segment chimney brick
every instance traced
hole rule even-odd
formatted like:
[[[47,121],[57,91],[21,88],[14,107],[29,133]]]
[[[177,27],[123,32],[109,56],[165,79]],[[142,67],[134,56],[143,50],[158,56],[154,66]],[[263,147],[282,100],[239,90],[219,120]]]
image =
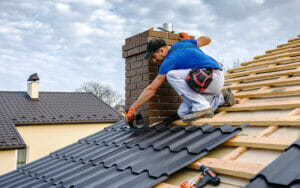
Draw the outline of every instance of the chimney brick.
[[[156,76],[158,72],[159,67],[153,63],[148,62],[148,60],[143,60],[146,50],[147,44],[152,38],[157,37],[162,38],[166,41],[167,45],[172,45],[179,41],[179,35],[177,34],[160,31],[154,31],[152,28],[141,33],[135,35],[126,39],[125,38],[125,43],[122,47],[123,52],[122,53],[124,59],[125,57],[126,71],[125,75],[126,91],[125,90],[126,101],[125,99],[126,108],[130,107],[144,89],[153,81]],[[142,115],[146,124],[152,124],[156,122],[160,121],[176,113],[182,99],[181,99],[170,85],[165,81],[161,87],[153,97],[138,110]]]

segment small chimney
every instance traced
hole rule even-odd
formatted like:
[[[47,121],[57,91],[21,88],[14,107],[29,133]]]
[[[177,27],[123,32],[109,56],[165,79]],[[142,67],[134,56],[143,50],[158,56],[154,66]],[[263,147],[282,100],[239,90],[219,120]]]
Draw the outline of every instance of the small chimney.
[[[35,74],[30,75],[27,81],[27,93],[29,96],[31,100],[38,100],[39,98],[39,78],[37,73],[33,73]]]

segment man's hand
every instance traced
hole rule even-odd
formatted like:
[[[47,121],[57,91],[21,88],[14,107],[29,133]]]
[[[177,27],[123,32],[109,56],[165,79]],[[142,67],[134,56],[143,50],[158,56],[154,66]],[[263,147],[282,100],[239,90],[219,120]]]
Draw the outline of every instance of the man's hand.
[[[186,39],[190,39],[189,35],[187,33],[181,32],[179,33],[180,37],[180,40]]]
[[[136,113],[136,109],[135,109],[132,107],[130,107],[128,113],[127,112],[127,117],[126,117],[128,122],[133,122],[134,118],[134,114]]]
[[[209,37],[205,36],[202,36],[198,38],[197,41],[197,47],[201,47],[207,45],[211,42],[211,39]]]

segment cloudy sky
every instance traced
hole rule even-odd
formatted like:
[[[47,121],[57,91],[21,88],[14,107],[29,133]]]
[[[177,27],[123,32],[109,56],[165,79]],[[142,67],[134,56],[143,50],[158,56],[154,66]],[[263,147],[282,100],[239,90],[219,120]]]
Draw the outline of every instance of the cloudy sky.
[[[152,27],[156,28],[167,22],[172,22],[175,32],[186,32],[197,37],[203,35],[212,37],[212,44],[203,48],[205,52],[223,63],[226,67],[230,67],[234,61],[244,61],[251,60],[254,56],[263,54],[265,50],[274,48],[279,44],[284,43],[300,34],[300,17],[299,10],[300,0],[195,0],[191,1],[181,0],[154,0],[150,1],[140,0],[25,0],[0,0],[0,90],[19,91],[26,91],[26,80],[30,74],[37,72],[40,77],[40,90],[45,91],[73,91],[85,81],[97,81],[108,85],[124,94],[124,60],[121,55],[121,49],[125,39],[133,35],[144,31]]]

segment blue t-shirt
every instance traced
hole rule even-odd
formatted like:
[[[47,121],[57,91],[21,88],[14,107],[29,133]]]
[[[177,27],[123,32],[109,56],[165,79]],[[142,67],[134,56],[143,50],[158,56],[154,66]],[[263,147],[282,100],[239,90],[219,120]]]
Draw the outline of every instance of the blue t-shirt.
[[[159,73],[157,74],[162,75],[166,74],[171,70],[182,69],[199,68],[197,69],[213,68],[220,69],[220,67],[218,63],[212,58],[208,56],[197,47],[197,41],[195,40],[184,39],[174,44],[169,51],[167,56],[166,56],[159,69]]]

